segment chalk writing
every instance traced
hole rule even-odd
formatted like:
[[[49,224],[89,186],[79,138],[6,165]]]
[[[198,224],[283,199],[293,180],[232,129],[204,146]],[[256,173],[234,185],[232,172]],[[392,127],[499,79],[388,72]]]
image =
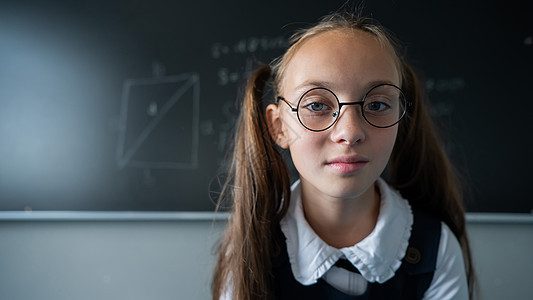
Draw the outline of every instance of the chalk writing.
[[[116,154],[117,164],[122,169],[127,166],[148,169],[158,168],[171,169],[196,169],[198,160],[199,110],[199,75],[195,73],[172,76],[128,79],[124,82],[119,123],[118,127],[119,133]],[[185,157],[176,154],[172,160],[160,161],[151,157],[136,157],[141,147],[150,148],[157,148],[157,145],[150,145],[147,141],[154,131],[170,112],[172,108],[187,101],[191,102],[191,120],[183,120],[188,123],[176,124],[189,130],[184,131],[186,138],[190,138],[190,157]],[[136,112],[131,109],[132,101],[141,101],[145,98],[133,98],[134,91],[140,88],[147,89],[149,102],[145,110],[146,114],[150,117],[143,127],[131,130],[128,120]],[[169,84],[173,86],[170,95],[164,99],[159,99],[159,91]],[[192,98],[188,99],[183,96],[191,89]],[[149,170],[145,172],[146,178],[150,178]],[[162,101],[160,109],[157,101]],[[152,180],[144,180],[151,185]],[[137,124],[137,121],[130,124]],[[156,68],[161,72],[161,68]],[[130,137],[127,144],[128,136]]]
[[[158,107],[157,102],[153,101],[148,105],[147,110],[147,115],[152,116],[150,117],[155,117],[157,115],[158,111]]]
[[[465,88],[465,82],[464,78],[460,77],[451,77],[453,78],[437,79],[431,79],[431,78],[426,81],[426,89],[429,94],[434,91],[439,92],[456,92]]]
[[[458,93],[465,89],[466,85],[465,78],[458,76],[447,78],[437,78],[439,79],[431,78],[427,79],[426,84],[426,90],[430,95],[430,99],[432,103],[430,107],[430,114],[434,117],[442,117],[449,116],[453,113],[454,109],[454,103],[453,99],[450,99],[451,95],[450,93]]]
[[[253,67],[253,61],[251,58],[247,58],[244,68],[245,69],[233,70],[223,67],[217,73],[218,80],[218,84],[223,86],[229,84],[236,83],[242,79],[249,77],[252,71]]]
[[[243,76],[243,72],[235,71],[231,71],[227,68],[221,68],[217,73],[218,80],[218,84],[221,85],[226,85],[230,83],[235,83],[239,81]]]
[[[442,101],[444,102],[440,102],[432,103],[430,110],[430,114],[435,117],[440,117],[447,116],[451,115],[454,110],[454,106],[453,102],[449,101]]]
[[[265,51],[285,48],[287,45],[287,40],[284,36],[270,37],[252,37],[241,39],[231,45],[227,45],[219,42],[213,44],[211,48],[211,54],[214,59],[218,59],[226,55],[233,54],[250,54],[259,51]]]

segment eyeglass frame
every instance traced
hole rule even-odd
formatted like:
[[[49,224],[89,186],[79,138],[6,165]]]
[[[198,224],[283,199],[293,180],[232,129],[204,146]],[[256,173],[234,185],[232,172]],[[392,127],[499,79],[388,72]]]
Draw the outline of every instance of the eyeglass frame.
[[[282,96],[277,96],[276,99],[278,103],[280,99],[288,105],[292,112],[296,112],[299,121],[301,125],[305,128],[310,131],[317,132],[321,132],[326,130],[332,127],[339,119],[342,106],[347,105],[361,105],[361,114],[367,123],[374,127],[379,128],[388,128],[393,126],[399,123],[407,113],[407,108],[413,106],[412,102],[408,101],[406,96],[402,89],[397,86],[393,84],[387,83],[382,83],[374,86],[369,89],[361,101],[351,102],[340,102],[336,94],[331,90],[327,88],[323,87],[315,87],[310,89],[306,91],[301,95],[299,100],[295,108]],[[371,91],[381,86],[391,86],[399,90],[404,97],[405,101],[405,107],[401,115],[396,122],[390,125],[386,126],[378,126],[370,122],[365,116],[363,106],[368,95]],[[317,89],[325,90],[331,93],[335,98],[338,104],[338,113],[334,121],[330,125],[323,129],[318,130],[307,127],[302,121],[299,114],[298,110],[300,103],[305,95],[314,90],[319,90]]]

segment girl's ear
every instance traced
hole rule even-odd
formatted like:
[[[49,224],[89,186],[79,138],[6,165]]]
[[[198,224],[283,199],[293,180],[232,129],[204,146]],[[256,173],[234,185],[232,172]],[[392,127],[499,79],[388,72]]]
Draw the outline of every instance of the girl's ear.
[[[285,149],[289,148],[288,138],[284,129],[284,125],[280,117],[280,111],[278,106],[274,104],[269,104],[266,109],[266,119],[270,135],[277,145]]]

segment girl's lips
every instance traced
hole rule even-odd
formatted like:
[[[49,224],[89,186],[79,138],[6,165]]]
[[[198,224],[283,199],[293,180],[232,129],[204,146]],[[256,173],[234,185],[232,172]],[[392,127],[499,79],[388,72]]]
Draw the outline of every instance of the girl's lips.
[[[342,157],[335,158],[326,162],[326,166],[340,173],[351,173],[356,172],[360,170],[368,163],[368,159],[358,156],[344,156]]]

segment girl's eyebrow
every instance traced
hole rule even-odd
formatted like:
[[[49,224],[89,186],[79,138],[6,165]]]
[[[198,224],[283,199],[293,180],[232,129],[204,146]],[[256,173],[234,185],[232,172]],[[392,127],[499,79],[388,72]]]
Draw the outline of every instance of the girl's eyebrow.
[[[302,83],[296,86],[295,90],[299,93],[304,92],[311,88],[320,87],[331,89],[333,88],[333,83],[326,81],[308,80],[310,81],[305,81]]]
[[[376,80],[368,82],[364,85],[365,91],[365,93],[372,88],[378,85],[383,84],[389,84],[394,85],[396,86],[397,84],[389,80]]]
[[[311,88],[320,87],[327,88],[335,92],[334,83],[328,81],[314,80],[308,80],[310,81],[305,81],[302,83],[296,86],[295,91],[298,93],[302,93],[306,91]],[[378,85],[383,84],[391,84],[395,85],[397,84],[389,80],[372,80],[374,81],[370,81],[363,85],[363,89],[364,89],[363,93],[365,93],[372,88]]]

